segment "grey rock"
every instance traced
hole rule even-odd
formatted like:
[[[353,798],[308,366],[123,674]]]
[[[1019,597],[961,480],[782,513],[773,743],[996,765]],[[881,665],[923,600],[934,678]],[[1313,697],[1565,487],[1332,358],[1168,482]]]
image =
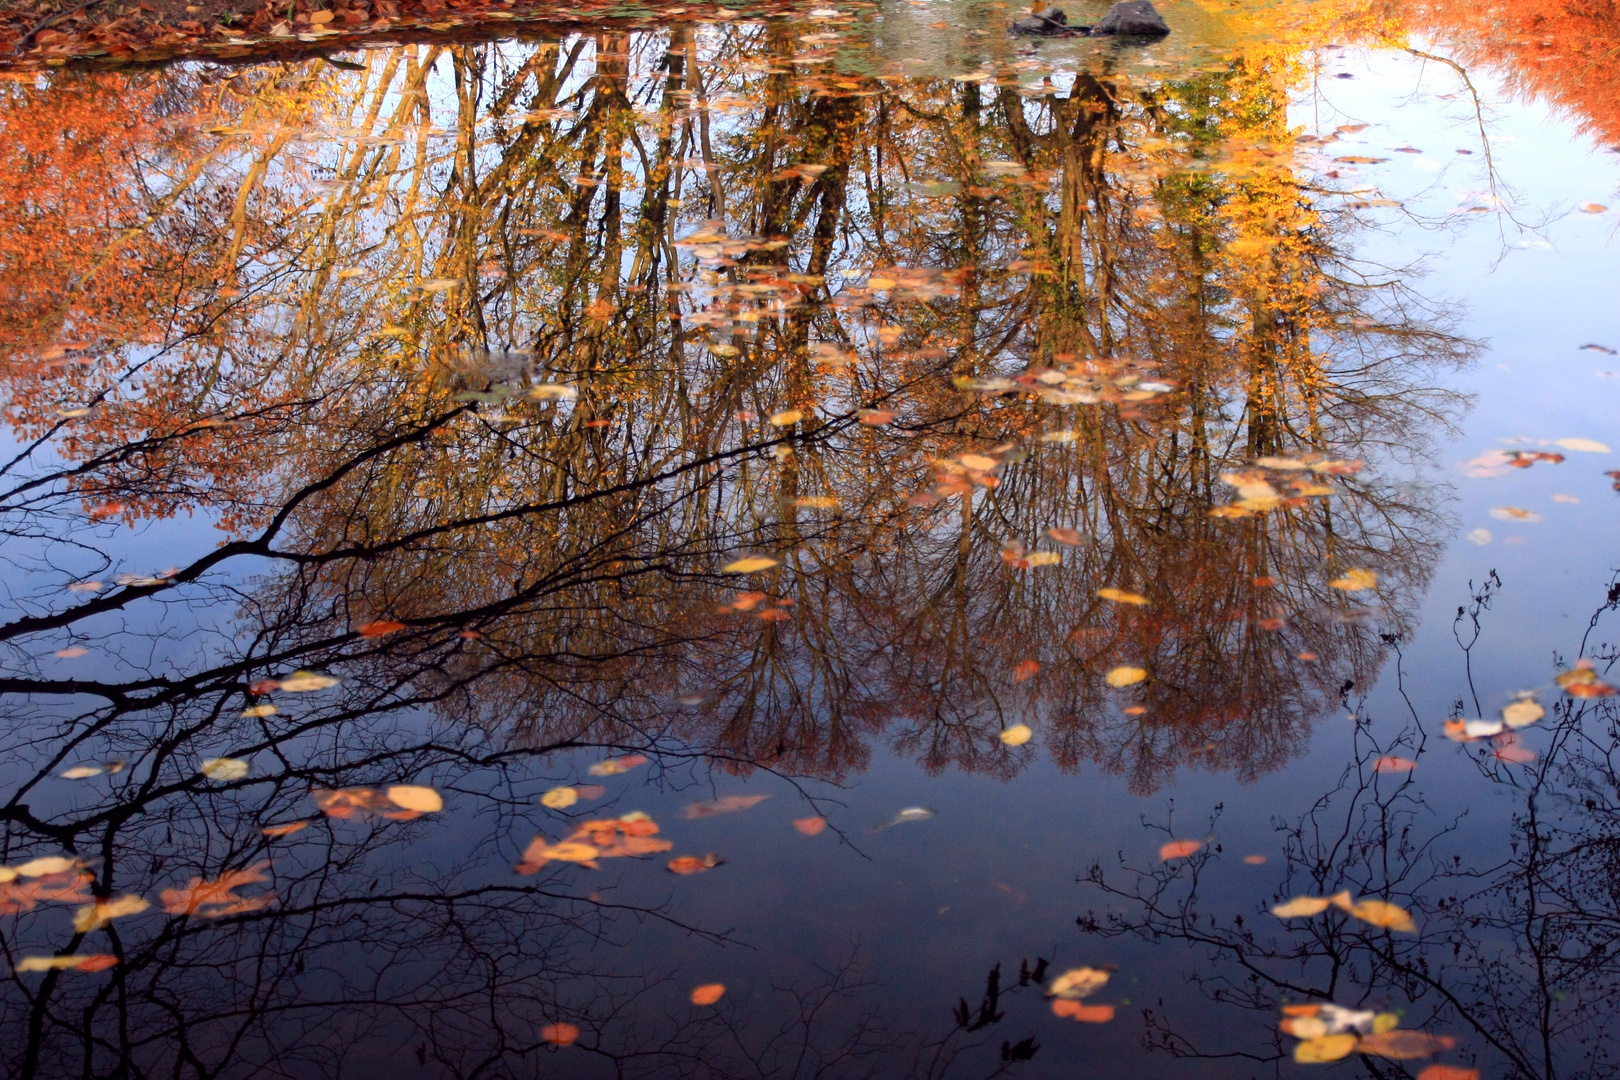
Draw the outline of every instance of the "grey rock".
[[[1096,33],[1132,36],[1165,36],[1171,31],[1150,0],[1122,0],[1113,5],[1096,29]]]
[[[1086,33],[1088,28],[1068,26],[1066,13],[1058,8],[1048,8],[1015,21],[1009,28],[1009,33],[1016,34],[1051,36],[1068,36],[1080,33]]]

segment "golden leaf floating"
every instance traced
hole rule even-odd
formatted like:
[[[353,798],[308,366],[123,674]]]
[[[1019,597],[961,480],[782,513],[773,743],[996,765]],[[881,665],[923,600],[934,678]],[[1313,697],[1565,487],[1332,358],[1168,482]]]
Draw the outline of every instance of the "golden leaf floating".
[[[420,788],[414,785],[397,785],[382,791],[361,787],[342,789],[313,789],[311,795],[317,806],[327,816],[343,820],[363,818],[373,814],[390,820],[407,821],[442,808],[442,800],[432,788]],[[407,806],[395,801],[392,795],[396,791],[412,805]]]
[[[579,823],[575,831],[558,844],[551,844],[542,837],[537,837],[524,852],[517,869],[520,874],[533,875],[551,861],[570,862],[598,869],[597,858],[636,857],[662,853],[672,849],[673,842],[653,838],[661,829],[646,813],[633,812],[618,818],[593,820]]]
[[[592,765],[587,770],[590,775],[599,777],[618,775],[647,763],[648,759],[644,755],[632,754],[606,760]]]
[[[245,777],[249,771],[249,762],[243,759],[227,758],[214,758],[202,761],[199,765],[198,773],[210,779],[224,781],[232,781]]]
[[[1090,995],[1105,986],[1111,977],[1111,969],[1086,966],[1070,969],[1057,976],[1049,985],[1046,992],[1050,997],[1072,1000],[1078,1000]]]
[[[288,823],[266,826],[259,831],[267,837],[281,837],[300,831],[308,826],[308,821],[296,821]]]
[[[799,422],[805,418],[803,411],[795,409],[781,411],[773,414],[769,418],[769,423],[775,426],[790,426]]]
[[[278,711],[274,704],[262,703],[245,708],[240,715],[244,718],[262,718],[277,715]]]
[[[1346,908],[1347,913],[1360,920],[1383,929],[1408,933],[1416,933],[1417,929],[1409,912],[1395,904],[1379,899],[1363,899]]]
[[[1542,519],[1540,515],[1530,510],[1522,508],[1509,506],[1493,507],[1489,512],[1491,517],[1500,520],[1516,521],[1530,523],[1540,522]]]
[[[142,912],[151,906],[147,900],[134,894],[127,894],[116,899],[96,902],[76,909],[73,921],[75,931],[82,934],[92,932],[110,923],[113,919]]]
[[[769,798],[769,794],[746,795],[736,795],[723,797],[710,802],[689,804],[682,809],[681,816],[686,819],[696,819],[748,809]]]
[[[1556,677],[1555,683],[1572,697],[1583,698],[1593,698],[1614,695],[1617,689],[1599,679],[1591,660],[1583,659],[1578,661],[1574,668],[1562,673]]]
[[[431,787],[415,785],[394,785],[386,788],[386,796],[395,805],[405,810],[421,814],[438,812],[443,809],[443,799],[439,792]]]
[[[1027,554],[1022,560],[1027,567],[1036,567],[1050,565],[1057,565],[1061,563],[1061,553],[1053,551],[1035,551]]]
[[[1295,1046],[1293,1056],[1296,1062],[1308,1064],[1333,1062],[1342,1059],[1354,1051],[1357,1043],[1357,1037],[1348,1033],[1322,1036],[1318,1038],[1305,1040]]]
[[[84,779],[100,775],[104,770],[99,766],[86,766],[74,766],[58,774],[64,779]]]
[[[333,676],[300,669],[284,679],[280,680],[279,689],[289,692],[308,692],[322,690],[338,685],[340,680]]]
[[[1143,668],[1131,666],[1119,666],[1110,670],[1105,677],[1106,684],[1115,688],[1121,688],[1139,683],[1145,680],[1148,672]]]
[[[711,1006],[718,1002],[723,996],[725,992],[725,985],[718,983],[697,985],[690,993],[690,1001],[695,1006]]]
[[[1363,591],[1375,588],[1377,583],[1377,576],[1373,571],[1358,568],[1348,570],[1340,577],[1329,582],[1330,587],[1344,591],[1353,592]]]
[[[1533,698],[1519,698],[1503,708],[1502,721],[1508,728],[1515,729],[1533,724],[1545,716],[1545,709]]]
[[[1159,854],[1162,861],[1169,861],[1187,857],[1203,849],[1205,842],[1200,840],[1172,840],[1162,845],[1159,850]]]
[[[711,852],[702,857],[690,856],[680,856],[670,861],[666,866],[669,871],[682,876],[689,876],[701,873],[723,864],[724,860]]]
[[[779,560],[766,556],[751,556],[736,560],[722,567],[722,572],[744,574],[762,571],[779,565]]]
[[[1000,741],[1010,747],[1022,746],[1030,741],[1033,735],[1033,731],[1028,725],[1018,724],[1004,730],[1000,734]]]
[[[540,797],[540,804],[551,809],[566,809],[579,801],[579,793],[570,785],[549,790]]]
[[[1290,918],[1311,917],[1326,911],[1334,902],[1331,898],[1300,896],[1271,908],[1271,913],[1277,917],[1286,919]]]
[[[1096,592],[1100,598],[1118,603],[1137,605],[1146,605],[1150,602],[1145,596],[1124,590],[1109,587],[1100,589]]]

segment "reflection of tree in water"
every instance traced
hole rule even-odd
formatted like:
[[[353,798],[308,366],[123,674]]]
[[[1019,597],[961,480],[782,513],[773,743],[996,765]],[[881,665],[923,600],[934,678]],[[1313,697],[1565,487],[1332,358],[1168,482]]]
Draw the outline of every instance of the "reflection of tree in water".
[[[1376,745],[1367,720],[1358,721],[1356,758],[1336,787],[1299,820],[1281,826],[1286,864],[1275,897],[1350,895],[1390,900],[1411,911],[1418,934],[1391,933],[1336,914],[1283,923],[1264,911],[1218,918],[1198,888],[1224,854],[1205,851],[1184,863],[1150,871],[1090,869],[1089,881],[1108,899],[1109,909],[1080,916],[1083,932],[1191,944],[1203,951],[1207,965],[1188,977],[1214,1002],[1256,1011],[1274,1029],[1281,1004],[1329,1001],[1354,1009],[1395,1009],[1403,1026],[1456,1037],[1460,1056],[1490,1077],[1615,1076],[1616,1050],[1611,1028],[1620,932],[1615,748],[1620,738],[1614,698],[1564,699],[1550,711],[1534,762],[1524,765],[1499,759],[1489,742],[1471,748],[1483,782],[1495,785],[1516,804],[1507,837],[1466,859],[1450,851],[1460,821],[1444,823],[1408,773],[1379,773],[1374,762],[1385,751],[1417,752],[1422,772],[1422,725],[1407,729],[1389,746]],[[1149,1044],[1176,1057],[1274,1062],[1287,1057],[1289,1041],[1272,1032],[1236,1043],[1227,1016],[1214,1026],[1201,1019],[1196,1033],[1169,1012],[1145,1009]],[[1361,1067],[1373,1078],[1403,1075],[1400,1062],[1358,1054]],[[1601,669],[1614,667],[1616,650],[1607,644],[1588,651]],[[1620,588],[1613,588],[1597,616],[1616,609]],[[1474,615],[1489,605],[1490,587],[1475,599]]]
[[[490,886],[478,868],[511,865],[532,832],[534,762],[559,749],[607,745],[836,780],[863,766],[879,736],[928,762],[1014,773],[1023,759],[996,739],[1003,724],[1034,719],[1061,765],[1096,759],[1149,789],[1189,760],[1253,774],[1286,760],[1344,683],[1368,684],[1378,663],[1367,619],[1397,624],[1434,557],[1437,511],[1397,482],[1456,405],[1429,378],[1467,350],[1403,283],[1358,277],[1334,228],[1272,154],[1285,139],[1283,62],[1251,61],[1153,89],[1088,78],[1067,94],[795,73],[793,35],[776,26],[717,37],[601,35],[519,50],[465,46],[378,54],[354,77],[314,65],[162,78],[231,118],[219,143],[174,123],[176,146],[84,148],[124,112],[183,113],[183,95],[153,93],[156,75],[59,76],[47,90],[8,87],[7,124],[37,130],[2,166],[42,194],[4,224],[9,280],[24,302],[5,327],[13,423],[39,446],[6,466],[5,512],[32,593],[13,593],[11,695],[28,697],[8,746],[20,777],[5,810],[13,851],[73,850],[108,896],[273,858],[277,906],[228,918],[233,931],[172,918],[161,935],[122,946],[111,981],[53,972],[13,1018],[31,1060],[141,1060],[192,1045],[241,1060],[321,1058],[357,1040],[354,1015],[418,1022],[459,1069],[480,1050],[513,1071],[535,1051],[538,1025],[572,1008],[607,1032],[652,976],[601,976],[568,943],[612,924],[612,903],[574,896],[551,879]],[[479,845],[441,866],[387,854],[420,825],[326,824],[271,842],[258,829],[306,812],[308,787],[461,779],[494,819]],[[184,512],[214,517],[228,541],[163,578],[120,584],[107,524]],[[240,717],[255,681],[302,667],[338,671],[343,688],[272,717]],[[127,758],[108,799],[43,811],[43,780],[73,761]],[[702,1027],[640,1037],[625,1068],[720,1060]],[[98,677],[57,677],[38,657],[74,640],[109,656]],[[254,759],[248,780],[204,781],[193,770],[215,753]],[[1326,583],[1368,566],[1381,575],[1374,605]],[[1060,566],[1024,566],[1052,528],[1074,530]],[[1323,479],[1296,464],[1365,457],[1362,472]],[[780,565],[740,579],[717,568],[759,550]],[[1103,682],[1117,664],[1142,665],[1150,678],[1125,692]],[[864,1060],[871,1021],[854,1016],[846,1054]],[[54,240],[48,257],[20,254],[27,231]],[[143,286],[130,298],[109,283],[133,265]],[[1100,600],[1103,587],[1143,594],[1146,607]],[[385,618],[405,628],[373,639],[357,629]],[[29,154],[76,165],[30,173]]]

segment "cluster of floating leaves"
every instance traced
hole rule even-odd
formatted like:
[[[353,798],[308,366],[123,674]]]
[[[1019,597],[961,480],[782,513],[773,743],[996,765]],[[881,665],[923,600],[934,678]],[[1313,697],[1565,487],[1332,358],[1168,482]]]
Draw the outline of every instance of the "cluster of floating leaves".
[[[1299,1040],[1293,1048],[1294,1061],[1304,1064],[1321,1064],[1340,1060],[1353,1053],[1368,1054],[1392,1060],[1420,1060],[1454,1047],[1457,1041],[1452,1037],[1399,1028],[1400,1018],[1395,1012],[1350,1009],[1330,1003],[1284,1004],[1278,1030]],[[1423,1071],[1421,1080],[1460,1080],[1459,1073],[1468,1072],[1477,1080],[1477,1072],[1438,1066]]]
[[[1110,979],[1112,967],[1086,967],[1071,968],[1057,976],[1047,985],[1046,994],[1051,1000],[1051,1010],[1055,1016],[1088,1023],[1104,1023],[1114,1019],[1115,1007],[1111,1004],[1083,1004],[1082,1000],[1104,987]]]
[[[1329,497],[1339,493],[1337,488],[1323,481],[1322,477],[1342,477],[1355,475],[1364,466],[1360,461],[1339,459],[1271,456],[1258,458],[1250,468],[1221,474],[1222,481],[1237,489],[1238,498],[1233,502],[1212,508],[1209,512],[1212,516],[1224,518],[1243,518],[1266,513],[1283,506],[1304,506],[1313,498]]]
[[[1342,891],[1328,897],[1299,896],[1270,908],[1272,914],[1283,919],[1314,917],[1330,909],[1335,908],[1356,919],[1382,929],[1406,933],[1418,933],[1409,911],[1393,903],[1375,898],[1353,899],[1349,891]]]

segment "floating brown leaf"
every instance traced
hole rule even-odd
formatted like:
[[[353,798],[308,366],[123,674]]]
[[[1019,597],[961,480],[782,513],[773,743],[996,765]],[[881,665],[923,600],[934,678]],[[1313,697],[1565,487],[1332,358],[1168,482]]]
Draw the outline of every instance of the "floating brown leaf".
[[[769,798],[769,794],[725,796],[711,802],[690,804],[683,808],[681,816],[686,819],[697,819],[724,813],[736,812],[750,808]]]
[[[1397,1060],[1415,1060],[1427,1057],[1455,1046],[1457,1040],[1450,1036],[1438,1036],[1419,1031],[1396,1029],[1361,1037],[1356,1044],[1356,1051]]]
[[[269,906],[275,899],[275,892],[267,892],[248,897],[238,896],[235,890],[245,885],[263,883],[269,880],[265,872],[270,864],[265,860],[243,869],[228,871],[211,881],[194,876],[183,889],[164,889],[160,895],[164,911],[169,914],[190,915],[195,914],[207,918],[215,918],[261,910]]]
[[[572,1045],[579,1038],[580,1030],[577,1025],[565,1021],[545,1025],[540,1028],[538,1033],[540,1040],[560,1046]]]

